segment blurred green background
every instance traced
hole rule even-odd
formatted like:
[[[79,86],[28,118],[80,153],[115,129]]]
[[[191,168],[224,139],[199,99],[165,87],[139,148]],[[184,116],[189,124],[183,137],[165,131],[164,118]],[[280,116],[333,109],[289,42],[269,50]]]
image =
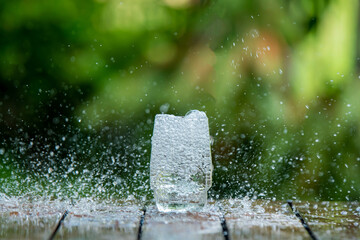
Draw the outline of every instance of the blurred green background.
[[[355,0],[271,0],[76,0],[20,0],[0,2],[0,162],[0,192],[8,195],[41,194],[57,197],[152,198],[149,182],[149,167],[152,129],[155,115],[159,113],[182,115],[192,109],[204,110],[209,117],[210,132],[214,139],[212,149],[214,169],[213,186],[208,194],[213,198],[245,197],[260,198],[330,200],[360,200],[360,112],[359,3]]]

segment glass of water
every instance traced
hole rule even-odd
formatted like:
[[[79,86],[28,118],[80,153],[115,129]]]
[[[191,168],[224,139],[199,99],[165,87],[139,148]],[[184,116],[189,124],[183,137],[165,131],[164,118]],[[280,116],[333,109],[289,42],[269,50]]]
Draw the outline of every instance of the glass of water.
[[[197,211],[202,209],[205,205],[207,201],[207,192],[212,183],[212,168],[210,142],[208,119],[205,113],[197,110],[191,110],[184,117],[164,114],[158,114],[155,118],[154,129],[152,139],[152,145],[150,167],[150,182],[158,209],[163,212],[176,211],[180,212],[185,211]]]

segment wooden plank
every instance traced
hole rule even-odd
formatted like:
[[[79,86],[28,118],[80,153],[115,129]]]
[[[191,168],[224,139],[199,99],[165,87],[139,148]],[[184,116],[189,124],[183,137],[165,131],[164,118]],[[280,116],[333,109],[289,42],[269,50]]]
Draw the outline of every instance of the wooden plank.
[[[295,202],[294,205],[302,215],[308,223],[311,228],[318,238],[323,239],[360,239],[360,206],[359,202]]]
[[[229,228],[231,239],[309,239],[308,235],[299,221],[291,212],[286,203],[271,201],[252,201],[248,199],[233,199],[229,200],[221,201],[222,208]]]
[[[58,234],[58,238],[67,239],[113,239],[119,239],[132,240],[137,239],[137,235],[139,220],[142,213],[140,206],[133,203],[112,203],[100,204],[96,203],[87,205],[88,204],[78,203],[71,208],[71,212],[64,222],[64,224]]]
[[[31,198],[14,198],[1,196],[0,205],[0,239],[46,239],[50,234],[51,230],[58,220],[62,213],[62,208],[57,202],[46,206],[41,201],[37,201]]]
[[[69,209],[69,213],[65,219],[62,226],[56,234],[54,239],[110,239],[118,238],[125,239],[136,239],[139,219],[141,212],[139,206],[133,203],[126,203],[122,202],[112,203],[97,203],[90,201],[86,201],[80,202],[73,206],[68,202],[56,202],[50,201],[38,203],[31,201],[20,203],[14,201],[0,202],[0,239],[48,239],[55,228],[65,209]]]
[[[220,222],[218,209],[216,208],[214,204],[209,204],[203,212],[171,213],[160,213],[155,206],[149,206],[146,215],[143,230],[143,240],[156,239],[173,239],[177,240],[190,239],[197,239],[222,240],[224,239]]]

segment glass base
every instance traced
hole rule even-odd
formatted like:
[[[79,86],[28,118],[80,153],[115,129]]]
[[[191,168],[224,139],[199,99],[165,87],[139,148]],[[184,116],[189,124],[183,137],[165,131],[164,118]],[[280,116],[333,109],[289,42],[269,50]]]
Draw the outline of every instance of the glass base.
[[[158,210],[162,212],[178,212],[197,211],[201,211],[207,203],[207,192],[204,188],[200,189],[194,187],[192,188],[188,186],[190,185],[185,183],[181,185],[162,185],[161,187],[154,190],[154,196]]]

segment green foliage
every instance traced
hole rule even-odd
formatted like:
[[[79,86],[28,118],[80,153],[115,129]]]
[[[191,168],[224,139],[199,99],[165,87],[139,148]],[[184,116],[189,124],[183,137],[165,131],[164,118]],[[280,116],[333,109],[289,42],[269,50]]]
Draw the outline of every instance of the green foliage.
[[[210,191],[213,197],[236,197],[246,195],[264,197],[340,200],[358,200],[360,196],[360,117],[358,68],[359,64],[358,35],[358,1],[310,1],[225,0],[221,1],[179,0],[137,0],[51,1],[39,0],[34,1],[3,1],[0,5],[0,134],[4,140],[0,145],[2,167],[0,171],[1,177],[9,179],[9,165],[14,169],[11,182],[22,181],[26,176],[16,177],[16,171],[24,171],[48,188],[43,176],[56,173],[52,185],[68,186],[64,176],[69,177],[72,188],[83,189],[82,195],[95,194],[92,190],[101,188],[119,197],[131,195],[150,197],[148,182],[148,167],[153,117],[161,111],[182,116],[189,110],[196,109],[206,111],[210,121],[210,131],[215,140],[213,148],[214,182]],[[74,173],[91,172],[90,182]]]

